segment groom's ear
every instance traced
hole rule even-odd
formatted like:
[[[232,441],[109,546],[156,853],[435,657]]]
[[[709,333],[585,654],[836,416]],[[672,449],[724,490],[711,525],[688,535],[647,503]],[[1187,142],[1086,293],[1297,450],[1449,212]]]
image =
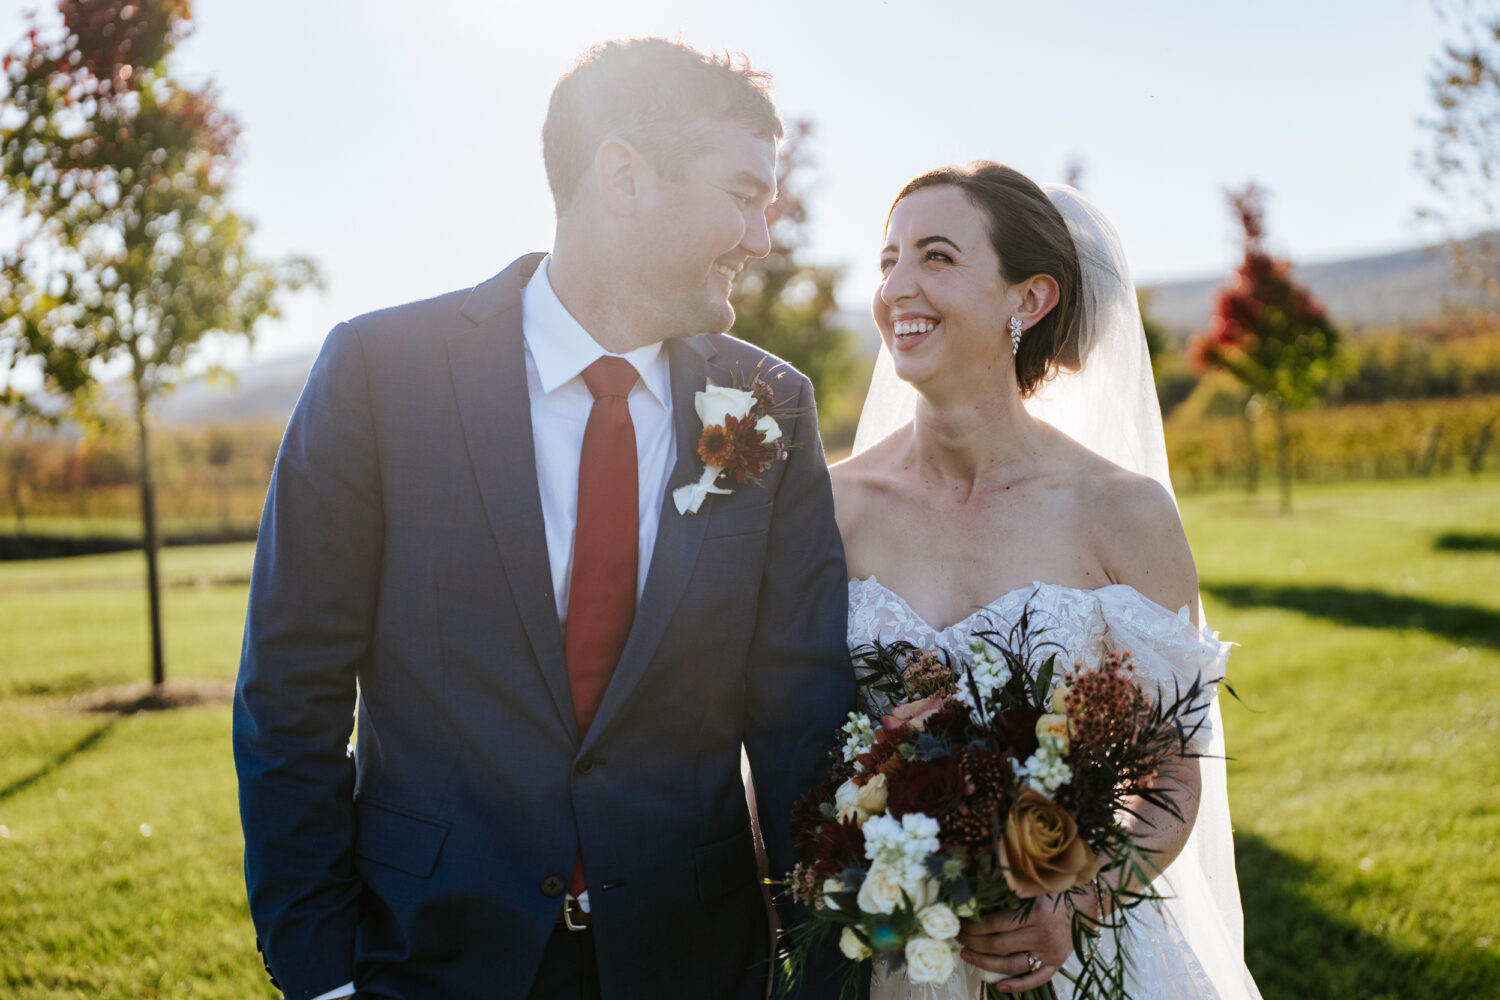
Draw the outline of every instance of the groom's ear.
[[[593,168],[593,180],[602,204],[609,213],[620,216],[632,216],[638,211],[643,188],[651,168],[649,163],[633,145],[623,139],[612,139],[601,144],[596,153]]]
[[[1045,274],[1037,274],[1025,281],[1021,287],[1022,295],[1016,314],[1028,329],[1033,326],[1049,313],[1058,303],[1060,296],[1059,286],[1055,279]]]

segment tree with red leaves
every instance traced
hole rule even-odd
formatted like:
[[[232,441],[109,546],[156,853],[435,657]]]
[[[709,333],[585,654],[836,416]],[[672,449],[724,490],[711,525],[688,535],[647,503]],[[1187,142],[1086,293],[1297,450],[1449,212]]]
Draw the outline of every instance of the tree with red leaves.
[[[164,682],[157,561],[158,542],[148,432],[152,402],[184,376],[184,368],[208,337],[250,337],[261,317],[278,315],[281,293],[317,281],[316,267],[305,257],[266,262],[251,255],[247,242],[253,226],[226,203],[239,127],[208,85],[192,88],[174,79],[167,64],[174,47],[189,34],[190,0],[59,0],[60,30],[45,30],[35,22],[3,63],[5,91],[0,97],[0,207],[20,217],[20,235],[0,260],[0,407],[19,416],[70,417],[101,426],[113,423],[111,399],[102,380],[124,373],[130,389],[128,422],[137,436],[143,531],[151,623],[153,683]],[[44,391],[27,393],[15,384],[16,372],[40,369]],[[46,405],[60,397],[67,409]]]
[[[1291,444],[1286,422],[1286,410],[1313,405],[1339,376],[1339,334],[1320,305],[1305,288],[1292,279],[1290,262],[1272,256],[1264,247],[1263,191],[1251,182],[1243,191],[1228,193],[1229,203],[1243,233],[1244,259],[1217,296],[1210,328],[1190,344],[1190,357],[1200,368],[1216,368],[1229,372],[1247,388],[1253,401],[1258,399],[1274,413],[1276,429],[1277,460],[1283,510],[1291,509]]]

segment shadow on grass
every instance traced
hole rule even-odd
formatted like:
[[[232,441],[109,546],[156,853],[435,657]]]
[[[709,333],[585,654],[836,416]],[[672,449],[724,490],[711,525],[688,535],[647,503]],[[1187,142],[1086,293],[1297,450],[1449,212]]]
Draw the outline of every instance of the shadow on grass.
[[[63,749],[32,773],[19,778],[0,788],[0,803],[34,785],[69,762],[75,757],[95,749],[119,720],[116,717],[94,728],[72,745]]]
[[[1202,588],[1217,599],[1233,607],[1275,607],[1330,619],[1345,624],[1369,628],[1418,628],[1436,634],[1457,644],[1500,648],[1500,612],[1488,608],[1456,603],[1442,603],[1421,598],[1334,586],[1273,585],[1231,583],[1223,584],[1207,583]]]
[[[1500,552],[1500,534],[1488,533],[1448,532],[1437,537],[1434,542],[1434,548],[1441,551],[1485,552]]]
[[[1365,1000],[1429,1000],[1486,996],[1500,978],[1500,956],[1478,948],[1439,943],[1430,951],[1417,952],[1400,949],[1310,899],[1312,889],[1338,877],[1276,850],[1261,838],[1237,833],[1235,843],[1246,930],[1246,962],[1266,1000],[1320,1000],[1324,998],[1361,998]],[[1351,885],[1346,892],[1355,899],[1363,888]]]

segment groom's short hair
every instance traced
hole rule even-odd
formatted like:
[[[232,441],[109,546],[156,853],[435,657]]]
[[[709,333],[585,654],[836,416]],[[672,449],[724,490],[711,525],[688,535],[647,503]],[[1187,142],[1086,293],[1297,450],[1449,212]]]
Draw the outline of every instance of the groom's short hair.
[[[710,55],[660,37],[605,41],[589,48],[555,86],[542,132],[544,163],[558,213],[567,207],[601,144],[614,138],[629,142],[668,178],[679,178],[684,167],[708,148],[708,125],[725,122],[740,126],[753,135],[774,142],[780,139],[784,129],[770,96],[770,75],[751,68],[744,55]]]

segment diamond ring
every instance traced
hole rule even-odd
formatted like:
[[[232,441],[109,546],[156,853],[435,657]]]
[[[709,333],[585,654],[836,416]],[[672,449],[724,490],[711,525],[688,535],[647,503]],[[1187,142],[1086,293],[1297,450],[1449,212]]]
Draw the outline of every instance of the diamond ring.
[[[1042,962],[1034,952],[1028,950],[1025,954],[1029,971],[1034,973],[1041,968]]]

